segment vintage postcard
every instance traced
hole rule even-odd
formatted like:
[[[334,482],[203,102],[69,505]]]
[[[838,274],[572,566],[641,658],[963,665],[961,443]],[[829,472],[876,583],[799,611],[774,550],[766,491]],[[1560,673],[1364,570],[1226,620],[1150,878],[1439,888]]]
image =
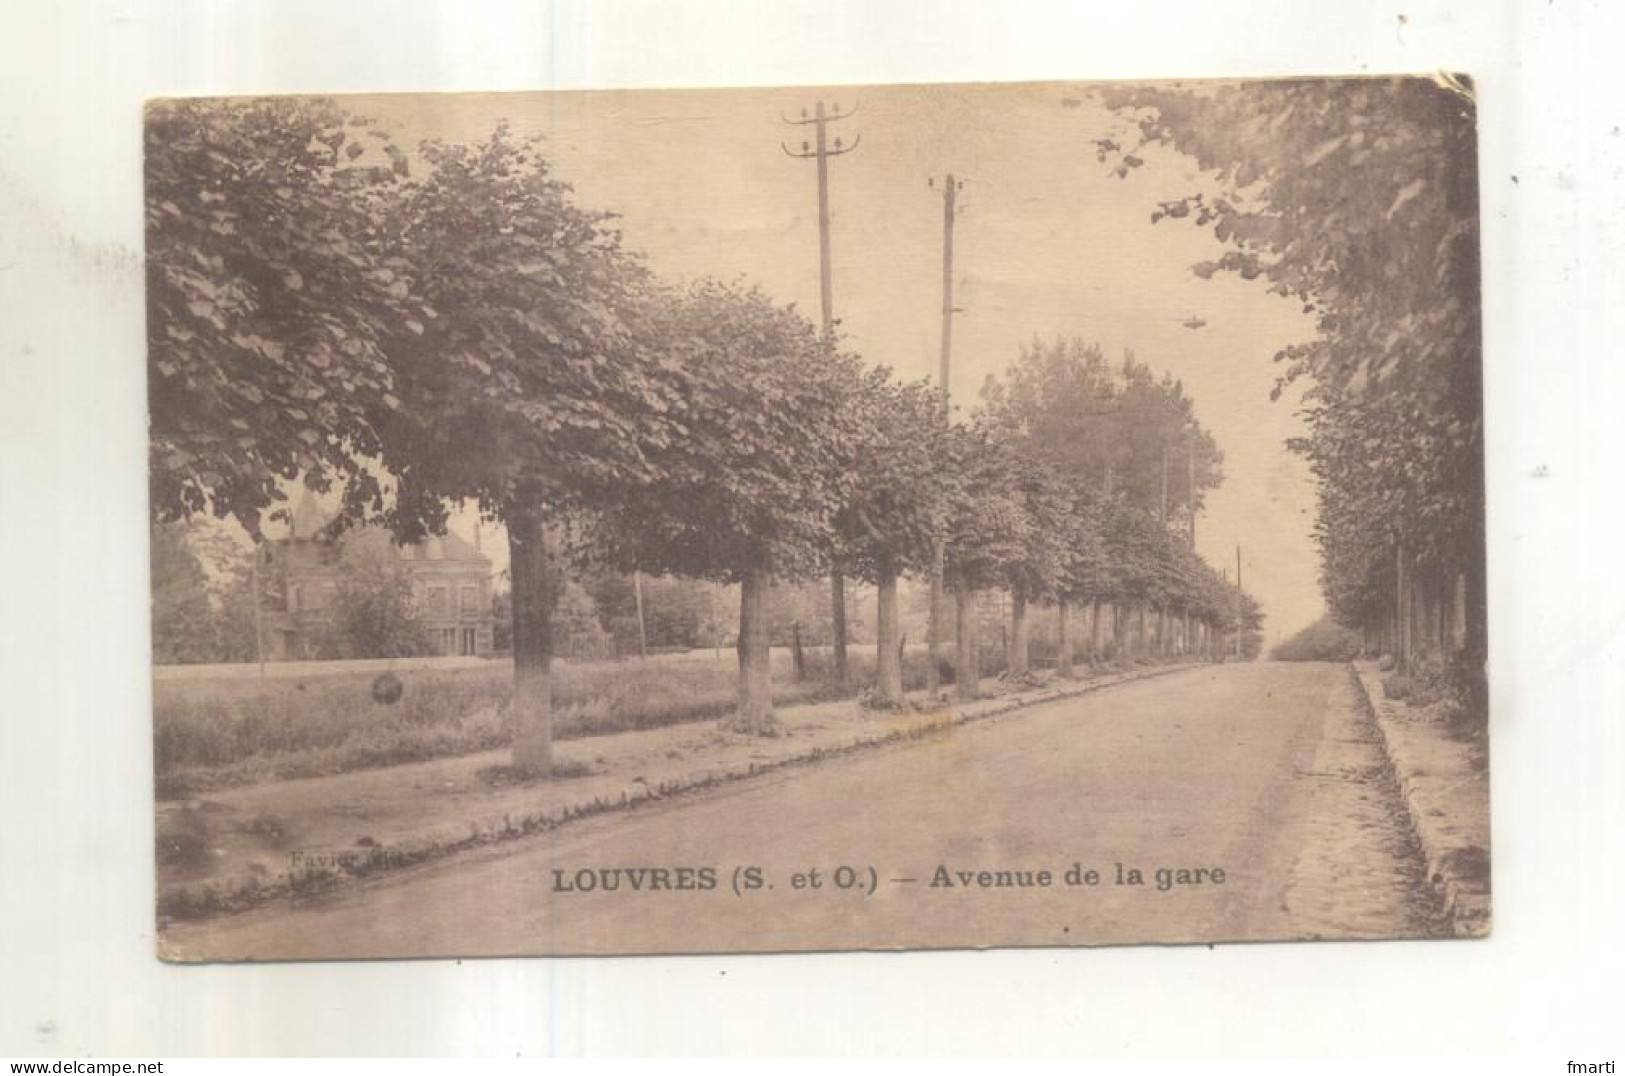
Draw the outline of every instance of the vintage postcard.
[[[751,952],[1481,936],[1490,926],[1484,504],[1476,104],[1467,76],[165,99],[144,114],[158,954],[175,961]]]

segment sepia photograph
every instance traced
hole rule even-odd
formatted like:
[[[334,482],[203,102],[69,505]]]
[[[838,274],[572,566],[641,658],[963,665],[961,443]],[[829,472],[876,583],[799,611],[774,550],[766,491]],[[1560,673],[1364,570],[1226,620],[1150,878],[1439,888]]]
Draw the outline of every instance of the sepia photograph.
[[[143,147],[157,956],[171,962],[1009,948],[1224,942],[1482,938],[1491,926],[1483,354],[1476,88],[1467,74],[1407,76],[155,98],[144,105]]]

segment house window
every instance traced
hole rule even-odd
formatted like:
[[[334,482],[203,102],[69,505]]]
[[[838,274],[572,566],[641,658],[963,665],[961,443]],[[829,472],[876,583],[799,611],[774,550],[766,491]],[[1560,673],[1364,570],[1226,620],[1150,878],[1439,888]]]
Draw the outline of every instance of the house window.
[[[445,628],[439,630],[441,653],[446,656],[452,656],[456,655],[457,639],[457,633],[455,628]]]
[[[479,588],[475,586],[463,586],[461,590],[461,613],[463,617],[476,617],[480,614],[479,603]]]
[[[431,616],[446,616],[448,599],[447,588],[443,586],[432,586],[427,589],[428,601],[428,611]]]
[[[461,655],[466,656],[473,656],[477,654],[476,637],[476,628],[462,628],[461,633]]]

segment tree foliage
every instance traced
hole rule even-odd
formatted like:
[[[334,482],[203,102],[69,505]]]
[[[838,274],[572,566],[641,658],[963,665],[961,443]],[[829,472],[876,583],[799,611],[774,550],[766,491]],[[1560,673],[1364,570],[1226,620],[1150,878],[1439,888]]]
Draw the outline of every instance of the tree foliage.
[[[1275,661],[1319,661],[1346,662],[1360,656],[1363,648],[1360,635],[1325,616],[1275,646],[1270,654]]]
[[[1205,493],[1222,482],[1222,455],[1210,434],[1202,428],[1182,385],[1129,356],[1114,369],[1098,346],[1075,339],[1025,345],[1001,377],[990,377],[983,388],[980,421],[1003,442],[1013,467],[1010,476],[1032,533],[1006,567],[1005,583],[1013,592],[1037,599],[1140,601],[1211,613],[1216,605],[1207,589],[1212,574],[1175,534],[1186,535]]]
[[[203,567],[187,539],[185,523],[155,524],[150,528],[151,549],[150,553],[153,661],[157,664],[184,664],[218,660],[215,642],[215,617],[210,601],[207,580]]]

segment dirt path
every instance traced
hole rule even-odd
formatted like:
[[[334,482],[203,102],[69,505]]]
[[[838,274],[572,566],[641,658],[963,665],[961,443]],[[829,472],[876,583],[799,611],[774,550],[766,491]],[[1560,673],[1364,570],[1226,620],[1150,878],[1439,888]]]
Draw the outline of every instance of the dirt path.
[[[399,956],[1048,944],[1432,935],[1439,933],[1393,786],[1377,764],[1369,726],[1343,666],[1263,664],[1202,668],[1011,713],[914,742],[776,774],[674,802],[586,821],[552,834],[403,871],[326,898],[173,928],[165,935],[170,955],[193,959]],[[1050,871],[1050,885],[981,888],[982,871],[1009,871],[1012,882]],[[666,869],[662,887],[646,869],[635,892],[627,867]],[[1117,884],[1119,866],[1140,870],[1145,885]],[[954,885],[930,885],[941,866]]]

